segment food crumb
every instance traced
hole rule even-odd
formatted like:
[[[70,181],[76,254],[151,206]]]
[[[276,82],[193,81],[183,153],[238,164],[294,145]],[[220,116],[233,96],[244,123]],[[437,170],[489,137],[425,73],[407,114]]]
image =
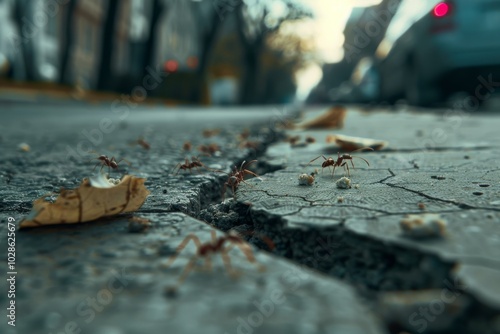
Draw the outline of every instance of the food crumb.
[[[417,239],[435,237],[441,237],[445,235],[447,225],[446,221],[441,218],[439,214],[419,214],[415,215],[411,214],[403,218],[400,222],[400,228],[402,229],[404,236]]]
[[[315,179],[313,175],[304,174],[300,174],[302,175],[299,175],[298,180],[299,185],[309,185],[309,186],[313,184]]]
[[[343,177],[336,181],[336,184],[337,188],[343,189],[347,189],[351,188],[351,181],[350,179],[346,177]]]
[[[20,143],[18,146],[19,149],[24,152],[29,152],[30,150],[30,146],[26,143]]]

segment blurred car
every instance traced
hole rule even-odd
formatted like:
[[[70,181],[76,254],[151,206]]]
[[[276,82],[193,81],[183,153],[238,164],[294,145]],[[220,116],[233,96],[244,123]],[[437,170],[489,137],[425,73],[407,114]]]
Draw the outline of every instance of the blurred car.
[[[349,80],[345,81],[337,88],[331,89],[329,92],[329,97],[331,101],[338,103],[361,103],[365,104],[369,103],[378,102],[380,81],[379,72],[374,59],[370,57],[364,57],[357,63]]]
[[[442,101],[454,92],[464,91],[484,98],[495,85],[491,82],[500,82],[500,25],[500,0],[459,0],[447,1],[425,0],[416,1],[402,0],[396,13],[388,27],[385,35],[376,52],[380,77],[380,97],[382,101],[393,102],[403,97],[409,104],[426,106]],[[480,89],[481,84],[485,87]]]

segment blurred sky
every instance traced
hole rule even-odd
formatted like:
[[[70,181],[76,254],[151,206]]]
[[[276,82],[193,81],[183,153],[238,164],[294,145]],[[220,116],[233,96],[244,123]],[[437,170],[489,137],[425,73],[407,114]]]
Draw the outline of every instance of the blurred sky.
[[[378,4],[382,0],[300,0],[306,5],[312,9],[314,13],[314,20],[300,26],[298,30],[301,34],[313,40],[319,53],[320,60],[324,63],[334,63],[340,61],[343,57],[343,50],[342,46],[344,42],[343,30],[353,8],[358,7],[370,6]],[[297,93],[297,98],[302,101],[311,89],[318,83],[322,76],[321,67],[322,63],[311,65],[297,73],[298,88]]]

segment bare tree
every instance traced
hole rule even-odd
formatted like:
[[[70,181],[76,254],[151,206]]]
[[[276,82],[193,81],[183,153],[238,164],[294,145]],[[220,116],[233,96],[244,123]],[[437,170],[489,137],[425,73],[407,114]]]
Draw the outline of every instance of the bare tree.
[[[312,16],[312,13],[305,7],[294,0],[254,0],[250,6],[243,2],[240,3],[236,11],[238,22],[237,30],[243,47],[245,73],[240,86],[241,90],[240,103],[245,104],[252,104],[259,100],[258,78],[261,70],[260,58],[263,51],[266,47],[266,43],[267,37],[278,30],[284,22],[303,19]]]
[[[97,89],[100,90],[109,89],[109,87],[112,75],[112,54],[115,37],[115,30],[119,0],[109,0],[105,21],[104,25],[102,43],[101,42],[99,73],[97,85]]]
[[[145,43],[143,61],[143,70],[146,74],[146,68],[154,63],[155,57],[155,45],[157,41],[158,31],[158,23],[160,18],[164,13],[165,10],[167,10],[167,4],[162,0],[153,0],[152,12],[149,24],[148,35],[147,39]]]
[[[76,6],[77,0],[70,0],[69,2],[65,7],[65,12],[64,29],[60,29],[63,31],[63,37],[61,40],[60,50],[62,51],[61,56],[61,66],[60,68],[58,82],[62,84],[66,83],[68,73],[70,55],[73,43],[72,42],[74,38],[73,21],[75,8]]]
[[[20,38],[16,43],[24,63],[26,80],[30,81],[35,79],[35,65],[33,41],[32,41],[37,32],[33,24],[29,25],[32,12],[32,3],[21,0],[13,1],[13,17],[14,21],[18,27],[18,30],[20,34]]]
[[[193,3],[195,13],[197,21],[201,25],[200,40],[200,46],[199,61],[196,73],[197,88],[195,94],[195,102],[202,102],[204,92],[207,82],[207,70],[211,55],[215,45],[222,21],[217,10],[210,10],[208,15],[204,14],[202,9],[205,4],[204,2],[199,2],[197,3]]]

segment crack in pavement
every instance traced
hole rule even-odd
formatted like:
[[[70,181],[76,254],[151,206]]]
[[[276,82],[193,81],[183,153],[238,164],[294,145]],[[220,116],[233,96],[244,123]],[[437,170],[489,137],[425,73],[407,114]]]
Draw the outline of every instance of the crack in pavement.
[[[500,208],[480,207],[472,206],[468,204],[460,202],[458,202],[455,200],[448,200],[432,196],[417,190],[409,189],[404,187],[389,183],[381,183],[393,188],[398,188],[418,195],[426,198],[444,203],[446,203],[454,205],[462,209],[469,210],[475,209],[480,210],[488,210],[493,211],[500,212]]]

